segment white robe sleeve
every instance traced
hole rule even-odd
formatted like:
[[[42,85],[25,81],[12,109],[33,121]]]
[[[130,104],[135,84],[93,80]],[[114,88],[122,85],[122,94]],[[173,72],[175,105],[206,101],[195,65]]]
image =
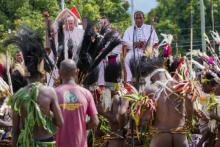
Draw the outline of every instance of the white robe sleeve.
[[[159,42],[159,40],[156,32],[154,28],[153,27],[152,38],[151,36],[151,41],[150,41],[152,45],[153,45]]]
[[[133,33],[131,28],[128,28],[125,32],[123,37],[123,41],[125,42],[128,47],[128,49],[132,49],[133,47]]]

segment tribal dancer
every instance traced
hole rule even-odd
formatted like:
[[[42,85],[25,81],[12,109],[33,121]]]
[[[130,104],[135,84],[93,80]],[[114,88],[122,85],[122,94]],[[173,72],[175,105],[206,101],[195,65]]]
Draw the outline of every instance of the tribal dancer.
[[[127,111],[129,106],[129,101],[120,97],[121,96],[119,91],[121,91],[123,87],[122,80],[122,67],[121,63],[116,60],[118,56],[109,56],[106,65],[104,72],[105,87],[102,91],[100,97],[100,101],[97,102],[97,106],[100,114],[104,117],[109,121],[109,125],[111,129],[108,131],[111,131],[106,133],[110,135],[110,137],[107,137],[106,146],[107,147],[114,147],[116,146],[125,147],[127,143],[126,140],[126,131],[125,127],[128,122],[128,115]]]
[[[0,53],[0,78],[1,76],[4,80],[8,79],[6,77],[6,56],[2,53]]]
[[[126,112],[126,107],[128,107],[124,101],[120,99],[115,90],[116,85],[118,85],[118,79],[120,83],[121,75],[121,67],[120,63],[116,62],[115,56],[111,56],[114,58],[109,58],[107,66],[103,69],[105,73],[102,74],[103,78],[106,83],[108,88],[103,91],[100,98],[97,93],[98,90],[92,90],[94,94],[94,97],[99,113],[108,119],[112,128],[112,132],[119,135],[114,136],[113,140],[109,140],[108,146],[124,146],[125,142],[123,135],[123,131],[124,123],[121,122]],[[121,43],[120,39],[114,36],[114,32],[111,31],[102,36],[97,32],[95,27],[89,24],[85,32],[85,34],[80,52],[78,67],[80,70],[78,80],[82,83],[88,87],[93,87],[91,88],[96,89],[94,85],[98,80],[98,73],[100,72],[98,66],[112,51],[117,46]],[[121,108],[125,105],[125,109]]]
[[[99,65],[99,72],[98,85],[101,86],[106,86],[106,82],[107,82],[105,79],[106,72],[105,71],[108,65],[116,65],[116,64],[121,66],[121,61],[120,57],[122,48],[122,45],[121,44],[116,47],[109,53],[105,59],[103,59]],[[120,37],[118,32],[115,32],[114,35],[114,37],[118,37],[120,40]],[[121,82],[121,80],[119,77],[118,82]],[[108,68],[110,68],[109,66]]]
[[[204,143],[206,147],[218,147],[220,146],[220,142],[219,137],[220,139],[220,131],[219,133],[220,124],[219,126],[220,120],[220,106],[219,89],[219,85],[216,81],[215,77],[208,73],[205,73],[207,74],[203,77],[202,82],[203,90],[206,94],[200,102],[202,105],[201,113],[203,113],[204,117],[200,122],[200,130],[202,135],[203,135],[201,139],[197,145],[197,147],[202,147]]]
[[[56,130],[56,126],[59,127],[63,125],[63,120],[61,112],[59,106],[56,94],[54,89],[48,87],[39,82],[42,80],[42,74],[44,74],[44,69],[43,65],[47,65],[49,59],[46,55],[45,51],[43,47],[42,39],[38,36],[36,32],[27,27],[22,27],[16,35],[5,41],[5,46],[8,46],[10,44],[14,44],[20,48],[23,54],[26,67],[27,67],[28,75],[27,82],[28,80],[28,85],[21,89],[12,96],[11,101],[11,105],[13,112],[13,147],[19,146],[20,147],[26,147],[55,146],[53,135]]]
[[[7,105],[6,102],[7,104],[7,97],[11,96],[11,92],[9,87],[5,81],[0,77],[0,126],[1,128],[8,127],[12,127],[12,122],[9,116],[6,121],[4,116],[7,116],[9,113],[10,109]]]
[[[147,77],[145,79],[146,83],[145,92],[155,101],[156,105],[156,110],[154,114],[149,114],[148,119],[151,118],[152,120],[152,124],[150,127],[150,132],[152,135],[152,139],[149,147],[157,147],[161,146],[172,147],[188,147],[188,142],[186,137],[187,127],[187,121],[191,119],[193,111],[193,104],[190,99],[182,96],[175,93],[174,86],[178,84],[170,75],[167,70],[165,70],[164,66],[163,59],[158,57],[159,58],[153,58],[149,60],[142,60],[141,65],[141,69],[142,69],[141,73],[143,77]]]

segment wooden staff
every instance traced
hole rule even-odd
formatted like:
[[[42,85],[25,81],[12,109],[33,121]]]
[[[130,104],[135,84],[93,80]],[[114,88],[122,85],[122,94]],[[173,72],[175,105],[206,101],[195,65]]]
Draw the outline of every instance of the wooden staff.
[[[192,81],[193,77],[193,71],[192,58],[193,44],[193,12],[192,8],[193,10],[192,5],[191,3],[191,22],[190,37],[190,78]]]
[[[10,91],[13,96],[13,90],[11,78],[10,71],[10,65],[9,54],[7,50],[6,53],[6,72],[8,80]]]
[[[120,58],[122,65],[122,79],[125,84],[127,81],[127,73],[125,67],[125,61],[124,63],[126,55],[128,46],[127,45],[123,45],[122,48],[121,58]]]
[[[56,63],[57,65],[57,54],[55,42],[55,38],[54,34],[55,35],[51,26],[52,26],[52,21],[48,12],[46,11],[44,11],[43,14],[44,18],[45,16],[45,20],[46,36],[46,48],[50,48],[54,56],[54,61],[53,65],[54,64],[52,69],[51,70],[49,77],[49,81],[46,82],[48,82],[47,85],[49,85],[50,81],[51,83],[52,78],[55,80],[53,77],[53,75],[56,68],[57,68]]]

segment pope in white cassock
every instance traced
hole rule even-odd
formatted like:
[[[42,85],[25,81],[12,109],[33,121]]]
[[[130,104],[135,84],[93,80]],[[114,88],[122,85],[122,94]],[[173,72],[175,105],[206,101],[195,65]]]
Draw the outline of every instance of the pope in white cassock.
[[[55,21],[54,28],[55,26],[55,40],[57,49],[58,51],[58,32],[57,34],[58,28],[58,23],[59,21],[63,21],[64,23],[63,29],[64,37],[64,55],[65,59],[69,59],[68,58],[70,52],[73,56],[72,58],[73,58],[78,55],[76,55],[77,51],[81,45],[83,38],[84,34],[84,30],[78,25],[79,21],[79,17],[78,19],[75,14],[74,14],[68,9],[64,9],[57,17]],[[68,47],[72,46],[71,47],[71,48]]]
[[[135,57],[135,59],[137,59],[141,57],[143,55],[147,45],[155,46],[153,45],[155,45],[159,42],[158,37],[154,29],[151,25],[148,25],[144,24],[144,13],[140,11],[136,11],[134,15],[135,25],[128,28],[125,32],[123,38],[123,40],[126,44],[128,48],[128,50],[127,54],[125,58],[125,66],[127,77],[127,82],[132,82],[133,77],[130,68],[130,60]]]
[[[77,60],[78,54],[77,56],[77,52],[82,42],[84,34],[84,31],[81,26],[78,25],[78,19],[75,14],[74,14],[68,9],[64,9],[57,17],[54,24],[55,42],[57,50],[58,52],[58,23],[59,21],[63,21],[64,23],[63,29],[64,37],[64,59],[68,59],[71,53],[71,58],[75,60]],[[55,81],[53,80],[58,78],[58,69],[55,68],[52,74],[48,74],[47,77],[47,81],[51,87],[52,86],[53,86]],[[49,55],[50,59],[53,61],[55,61],[53,53],[51,52]],[[71,46],[71,48],[68,47]]]
[[[65,53],[65,59],[68,59],[68,43],[72,42],[71,43],[73,48],[72,48],[71,52],[73,56],[73,59],[76,55],[77,51],[81,45],[83,39],[84,31],[83,29],[76,27],[75,28],[74,22],[75,24],[75,20],[73,16],[69,16],[69,18],[68,16],[65,22],[64,33],[64,38],[65,36],[64,40],[65,46],[64,45]]]

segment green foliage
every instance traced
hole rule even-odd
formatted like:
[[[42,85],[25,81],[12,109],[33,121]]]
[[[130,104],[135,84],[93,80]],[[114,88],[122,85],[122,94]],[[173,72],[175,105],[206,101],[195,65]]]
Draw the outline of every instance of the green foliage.
[[[112,131],[111,130],[109,123],[110,124],[108,120],[104,117],[100,115],[99,118],[101,122],[100,125],[100,131],[101,131],[106,134]]]
[[[150,18],[154,16],[158,17],[158,22],[156,23],[156,27],[158,34],[162,33],[170,33],[174,35],[174,39],[175,39],[173,47],[175,44],[177,42],[179,46],[179,49],[185,52],[190,48],[190,38],[191,16],[191,11],[193,15],[193,26],[194,46],[195,44],[194,49],[200,49],[201,47],[201,31],[200,22],[201,24],[200,17],[200,1],[198,0],[157,0],[158,2],[158,6],[149,13],[147,17],[147,21],[150,22]],[[204,0],[205,8],[206,30],[206,32],[209,32],[212,28],[211,11],[213,5],[214,16],[215,22],[215,26],[218,26],[214,29],[219,31],[219,27],[220,21],[218,18],[220,17],[220,13],[217,12],[220,8],[220,0]]]
[[[15,27],[17,28],[21,26],[21,25],[25,25],[29,26],[35,30],[37,30],[37,31],[42,33],[43,34],[43,32],[42,32],[44,27],[43,19],[42,14],[38,11],[32,11],[32,6],[27,3],[26,1],[22,7],[17,10],[17,12],[18,20],[17,18],[14,22]]]
[[[49,11],[49,12],[53,19],[59,12],[59,8],[58,4],[56,0],[9,0],[11,1],[6,0],[2,0],[0,3],[0,43],[2,46],[2,42],[10,36],[8,32],[9,29],[12,30],[12,34],[16,30],[22,25],[27,25],[38,31],[41,35],[44,35],[44,27],[45,29],[44,23],[44,19],[42,15],[42,12],[46,10]],[[15,52],[16,48],[12,47],[10,47],[10,52],[14,53]],[[0,48],[0,52],[6,50],[1,46]]]
[[[52,118],[50,118],[46,116],[41,112],[40,108],[37,103],[37,99],[39,92],[39,88],[44,85],[41,85],[43,84],[37,82],[32,84],[30,89],[24,88],[21,89],[17,92],[10,98],[10,102],[9,102],[14,112],[20,116],[22,111],[21,109],[25,107],[25,108],[28,113],[27,117],[25,118],[25,122],[24,127],[19,135],[18,140],[18,145],[29,147],[35,147],[35,143],[32,134],[33,131],[36,126],[40,126],[44,128],[48,133],[53,134],[55,133],[55,126],[52,122]]]
[[[113,27],[117,28],[122,31],[124,31],[130,24],[130,15],[128,12],[129,4],[127,1],[121,0],[75,0],[68,3],[67,2],[67,7],[69,8],[73,5],[74,5],[78,8],[79,12],[81,15],[81,17],[86,17],[91,21],[98,21],[99,18],[103,16],[105,16],[109,19],[113,26]]]
[[[0,3],[0,52],[5,51],[5,49],[1,46],[3,41],[11,35],[8,32],[9,29],[12,30],[12,33],[16,31],[21,25],[27,25],[38,31],[40,34],[45,36],[45,32],[44,27],[45,29],[44,19],[42,15],[43,11],[47,10],[54,20],[60,11],[60,0],[1,0]],[[129,13],[127,12],[129,5],[126,1],[122,0],[66,0],[66,7],[69,8],[74,5],[77,7],[82,18],[87,17],[92,21],[97,21],[101,16],[105,16],[109,18],[114,27],[121,29],[123,31],[127,28],[130,23]],[[15,52],[16,48],[10,47],[10,52]]]

